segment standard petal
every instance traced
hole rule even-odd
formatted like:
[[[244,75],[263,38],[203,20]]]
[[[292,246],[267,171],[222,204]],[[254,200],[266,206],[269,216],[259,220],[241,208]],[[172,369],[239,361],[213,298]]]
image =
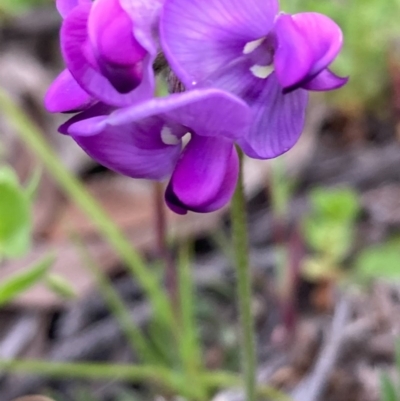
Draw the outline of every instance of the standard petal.
[[[93,98],[80,87],[68,70],[64,70],[55,80],[47,91],[45,98],[45,106],[48,111],[52,113],[63,113],[80,111],[85,109],[93,103]]]
[[[61,31],[61,45],[64,58],[68,68],[73,76],[82,88],[97,99],[113,106],[121,107],[136,103],[152,96],[154,92],[154,76],[152,65],[154,57],[148,53],[143,60],[143,77],[138,87],[128,93],[121,93],[117,91],[107,78],[98,71],[90,54],[90,46],[88,42],[88,38],[87,23],[91,8],[90,5],[84,4],[73,9],[64,21]]]
[[[238,158],[236,151],[232,142],[222,138],[208,138],[193,136],[176,166],[166,193],[166,199],[172,210],[178,213],[183,213],[188,210],[204,213],[214,211],[224,206],[231,198],[234,192],[237,180],[239,167]]]
[[[171,95],[164,98],[155,98],[137,105],[131,107],[118,110],[111,114],[109,122],[114,125],[124,124],[154,115],[162,115],[166,122],[170,124],[177,124],[187,128],[182,131],[182,135],[189,131],[203,136],[224,137],[234,140],[242,137],[246,135],[250,125],[250,109],[244,102],[235,96],[223,91],[215,89],[204,89],[202,90],[194,90],[178,94]]]
[[[80,135],[79,128],[75,131],[73,123],[69,128],[69,134],[84,151],[91,157],[99,163],[106,167],[119,173],[134,178],[143,178],[161,180],[170,175],[175,165],[181,150],[181,143],[174,146],[163,144],[159,136],[160,128],[160,122],[156,120],[149,120],[138,123],[133,123],[122,126],[114,126],[103,124],[103,130],[94,135],[86,136]],[[94,117],[93,127],[98,127],[99,117]],[[75,124],[83,124],[89,125],[90,121]]]
[[[309,90],[316,91],[325,91],[337,89],[345,85],[348,81],[348,77],[340,77],[338,76],[328,69],[325,69],[310,81],[303,85],[302,84],[302,88]]]
[[[78,5],[84,3],[89,3],[92,1],[90,0],[56,0],[56,7],[61,16],[64,18],[71,12],[73,8],[74,8]]]
[[[205,81],[219,69],[225,67],[237,58],[246,53],[245,47],[249,43],[266,36],[272,28],[274,19],[278,9],[278,0],[190,0],[166,0],[163,9],[160,22],[160,39],[165,54],[173,70],[181,80],[188,88]]]
[[[277,46],[274,58],[274,63],[278,80],[284,88],[288,88],[299,85],[303,82],[313,78],[328,66],[335,58],[341,49],[343,39],[340,27],[333,21],[324,15],[317,13],[310,12],[292,15],[280,14],[275,23],[274,30],[277,40]]]
[[[266,80],[263,90],[259,92],[258,98],[253,100],[251,105],[253,110],[253,122],[249,134],[244,140],[238,142],[246,154],[253,158],[268,159],[276,157],[284,153],[294,146],[301,134],[304,126],[306,108],[308,96],[307,91],[300,89],[284,94],[281,86],[277,80],[274,73]]]

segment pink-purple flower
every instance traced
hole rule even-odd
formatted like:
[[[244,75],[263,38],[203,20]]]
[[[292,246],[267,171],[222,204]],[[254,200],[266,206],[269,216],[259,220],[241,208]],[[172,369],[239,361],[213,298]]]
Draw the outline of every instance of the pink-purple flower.
[[[154,98],[133,106],[114,110],[110,107],[99,104],[73,117],[60,128],[61,132],[70,136],[93,158],[103,165],[122,174],[135,178],[147,178],[157,180],[163,180],[171,176],[166,193],[166,200],[171,209],[182,214],[190,210],[198,212],[209,212],[221,208],[229,201],[235,189],[238,173],[238,157],[233,143],[238,140],[249,125],[250,110],[244,102],[229,93],[215,89],[191,91],[162,98]]]
[[[155,88],[154,72],[152,66],[158,51],[154,31],[162,2],[157,0],[129,2],[118,0],[97,0],[93,3],[89,0],[57,0],[57,6],[64,19],[60,33],[61,49],[67,68],[56,80],[48,91],[45,101],[46,107],[52,112],[69,112],[83,110],[97,101],[118,107],[128,106],[153,96]],[[123,7],[127,3],[127,10]],[[136,17],[132,18],[132,12]]]
[[[194,87],[217,87],[232,92],[245,100],[253,109],[253,119],[251,129],[238,143],[249,156],[262,159],[275,157],[287,151],[296,143],[303,129],[307,102],[307,90],[329,90],[338,88],[346,83],[347,79],[336,76],[328,68],[342,47],[342,31],[329,17],[316,13],[303,13],[292,15],[279,13],[278,0],[165,0],[161,21],[161,39],[165,54],[172,68],[188,90]]]
[[[60,132],[69,136],[94,159],[104,166],[129,177],[159,180],[169,179],[165,196],[168,206],[177,213],[214,211],[228,203],[235,189],[239,166],[236,144],[249,156],[257,158],[274,158],[292,147],[303,130],[308,90],[330,90],[343,86],[348,79],[339,77],[327,69],[342,47],[341,29],[329,18],[317,13],[286,14],[278,12],[278,0],[93,0],[57,0],[56,5],[63,19],[60,38],[66,68],[56,79],[46,94],[45,105],[50,112],[78,113],[60,127]],[[171,69],[187,91],[155,99],[156,86],[154,63],[158,53],[164,53]]]

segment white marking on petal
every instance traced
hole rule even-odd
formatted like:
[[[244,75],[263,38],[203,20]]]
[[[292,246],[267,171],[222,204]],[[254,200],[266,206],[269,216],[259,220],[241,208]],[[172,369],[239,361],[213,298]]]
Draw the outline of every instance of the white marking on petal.
[[[264,42],[265,38],[261,38],[253,41],[247,42],[243,49],[243,54],[247,55],[248,54],[252,53],[255,50]]]
[[[174,135],[169,127],[165,125],[162,129],[161,132],[161,138],[163,143],[167,145],[176,145],[180,143],[180,140]]]
[[[182,138],[183,147],[187,147],[186,146],[189,142],[191,138],[191,133],[189,132],[187,132]]]
[[[258,78],[265,79],[269,77],[274,70],[273,66],[267,66],[255,65],[251,67],[250,70],[254,76]]]

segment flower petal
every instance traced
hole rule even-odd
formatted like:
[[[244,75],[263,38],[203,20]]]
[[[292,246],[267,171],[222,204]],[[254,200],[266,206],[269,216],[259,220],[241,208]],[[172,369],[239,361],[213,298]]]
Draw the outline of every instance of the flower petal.
[[[158,53],[158,27],[160,14],[164,1],[165,0],[143,0],[139,1],[125,0],[119,0],[121,6],[130,17],[133,23],[133,33],[135,38],[148,52],[154,56]]]
[[[56,78],[48,90],[45,97],[45,106],[48,111],[52,113],[63,113],[80,111],[90,106],[94,102],[93,98],[82,89],[75,80],[67,69],[66,69]]]
[[[275,75],[273,73],[266,81],[264,87],[260,92],[258,98],[253,100],[251,105],[253,110],[253,123],[247,137],[239,142],[245,153],[251,157],[262,159],[267,159],[276,157],[284,153],[294,146],[301,134],[304,126],[306,108],[308,96],[307,92],[301,89],[285,94]]]
[[[102,125],[103,129],[96,134],[90,136],[80,135],[80,129],[75,129],[74,124],[69,127],[69,134],[85,152],[99,163],[119,173],[135,178],[145,178],[159,180],[163,179],[170,175],[175,165],[181,150],[181,144],[173,145],[166,145],[161,141],[160,134],[162,123],[157,119],[146,119],[148,120],[121,126]],[[99,117],[94,117],[93,126],[98,127],[99,121]],[[82,123],[89,125],[91,121],[85,120]],[[80,125],[79,121],[76,125]]]
[[[338,76],[328,69],[325,69],[310,81],[301,86],[303,88],[308,90],[317,91],[325,91],[337,89],[345,85],[348,81],[348,77],[340,77]]]
[[[277,39],[277,46],[274,58],[274,63],[278,80],[284,88],[289,88],[300,84],[304,81],[311,79],[317,75],[329,65],[335,58],[339,52],[342,46],[342,34],[341,30],[337,24],[329,18],[324,15],[317,13],[310,12],[292,15],[284,14],[280,14],[275,23],[274,29]]]
[[[58,129],[59,132],[65,135],[69,135],[69,131],[71,126],[76,123],[87,120],[93,122],[92,118],[97,117],[102,117],[103,119],[107,117],[109,113],[113,110],[111,107],[101,103],[96,103],[96,104],[84,111],[72,117],[60,126]],[[91,127],[87,126],[85,132],[86,130],[86,135],[93,135],[98,133],[97,125],[92,125]],[[83,133],[80,134],[83,135]]]
[[[71,12],[73,8],[74,8],[80,4],[85,3],[89,3],[92,1],[90,0],[56,0],[56,7],[61,16],[64,18]]]
[[[249,43],[266,36],[272,28],[274,19],[278,9],[278,0],[206,0],[166,0],[164,6],[160,21],[160,39],[165,54],[174,72],[188,88],[206,80],[219,69],[228,65],[238,57],[242,57],[245,52],[245,48]]]
[[[208,138],[193,136],[177,164],[166,192],[166,200],[172,210],[181,214],[188,210],[205,213],[217,210],[226,204],[231,198],[234,192],[237,180],[239,168],[238,156],[234,147],[231,141],[221,138]]]
[[[87,25],[88,19],[91,9],[91,5],[83,4],[72,10],[64,21],[61,31],[61,42],[63,54],[65,60],[68,68],[73,76],[81,87],[94,97],[106,103],[114,106],[121,107],[136,103],[152,96],[154,91],[154,76],[152,65],[154,57],[148,53],[143,60],[143,78],[137,88],[127,93],[119,93],[105,76],[104,76],[95,68],[93,61],[88,53],[88,38]]]
[[[220,136],[232,139],[237,139],[246,135],[250,124],[250,109],[244,102],[235,96],[223,91],[215,89],[205,89],[203,90],[194,90],[161,98],[156,98],[131,107],[118,110],[111,114],[109,120],[110,124],[116,125],[129,123],[131,121],[147,117],[156,113],[162,115],[169,123],[176,124],[186,127],[182,135],[189,131],[204,136]]]
[[[88,28],[90,43],[94,48],[95,56],[101,71],[110,81],[119,92],[126,93],[137,87],[141,80],[141,75],[142,61],[146,55],[146,51],[136,40],[133,35],[133,28],[131,19],[128,15],[121,7],[118,0],[97,0],[93,3],[88,22]]]

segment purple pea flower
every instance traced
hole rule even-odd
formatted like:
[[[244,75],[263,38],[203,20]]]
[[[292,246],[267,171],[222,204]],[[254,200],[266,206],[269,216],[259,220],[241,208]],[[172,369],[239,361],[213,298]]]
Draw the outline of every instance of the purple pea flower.
[[[229,201],[235,189],[238,174],[239,162],[234,143],[248,129],[250,118],[250,109],[244,102],[235,96],[217,89],[191,90],[163,98],[154,98],[133,106],[115,110],[102,104],[98,104],[72,118],[60,128],[60,132],[71,136],[86,153],[101,164],[117,172],[135,178],[143,178],[162,180],[171,176],[165,195],[167,204],[177,213],[184,214],[189,210],[200,212],[209,212],[219,209]],[[190,141],[184,147],[184,139],[189,132]]]
[[[297,141],[303,129],[308,98],[307,90],[323,91],[339,88],[348,80],[337,76],[327,69],[342,47],[342,31],[329,17],[316,13],[303,13],[292,15],[278,13],[278,0],[165,0],[160,22],[160,36],[163,49],[172,69],[187,89],[212,86],[230,91],[245,100],[252,107],[252,127],[239,143],[247,155],[255,158],[266,159],[275,157],[289,150]]]
[[[60,74],[48,91],[45,102],[47,109],[52,112],[70,112],[83,110],[97,101],[118,107],[126,106],[140,101],[153,95],[155,86],[152,66],[157,53],[156,35],[154,30],[162,3],[162,0],[154,0],[131,2],[123,0],[97,0],[93,3],[89,0],[57,0],[57,8],[64,19],[61,30],[61,47],[67,69]]]

